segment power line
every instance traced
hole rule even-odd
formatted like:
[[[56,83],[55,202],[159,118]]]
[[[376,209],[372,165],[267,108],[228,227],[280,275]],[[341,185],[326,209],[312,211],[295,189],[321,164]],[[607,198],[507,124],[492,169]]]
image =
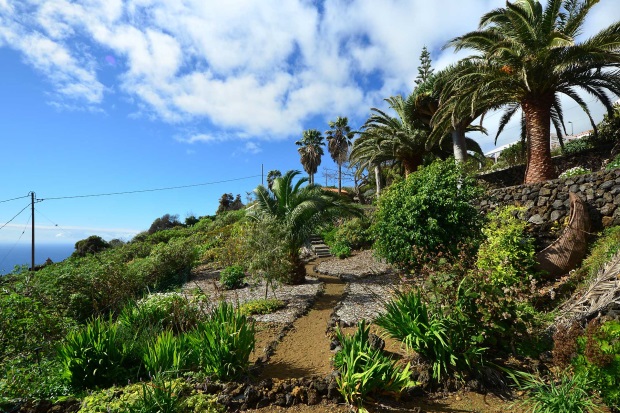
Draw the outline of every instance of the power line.
[[[28,204],[20,211],[8,221],[3,225],[0,228],[0,230],[7,226],[10,222],[11,222],[25,210],[32,205],[30,204]]]
[[[40,198],[36,200],[39,202],[47,200],[52,200],[71,199],[80,198],[99,197],[106,196],[123,195],[139,193],[162,191],[194,187],[211,185],[230,182],[243,180],[260,177],[262,175],[254,175],[251,176],[211,182],[179,186],[139,190],[118,192],[82,195],[66,196],[58,197],[54,197]]]
[[[25,196],[13,198],[11,199],[0,201],[0,203],[10,202],[11,201],[20,199],[25,198],[26,198],[30,195],[25,195]]]
[[[25,233],[28,225],[30,222],[31,217],[29,216],[27,221],[23,229],[23,230],[18,239],[8,252],[5,255],[0,262],[0,266],[2,266],[8,257],[13,251]]]

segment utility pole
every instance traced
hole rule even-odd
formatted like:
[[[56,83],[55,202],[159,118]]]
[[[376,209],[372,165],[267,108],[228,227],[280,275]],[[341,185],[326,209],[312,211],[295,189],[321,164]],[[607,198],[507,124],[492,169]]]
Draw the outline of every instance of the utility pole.
[[[264,164],[261,164],[261,185],[265,186],[264,185]]]
[[[35,200],[35,194],[32,190],[30,193],[31,197],[31,220],[32,224],[31,231],[31,266],[31,270],[34,271],[35,267],[35,210],[34,206]]]

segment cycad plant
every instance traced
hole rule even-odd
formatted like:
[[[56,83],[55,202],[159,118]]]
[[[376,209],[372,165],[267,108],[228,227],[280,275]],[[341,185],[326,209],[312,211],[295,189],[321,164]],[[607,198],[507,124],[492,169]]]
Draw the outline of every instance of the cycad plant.
[[[294,272],[289,280],[292,284],[304,282],[305,270],[299,255],[299,250],[312,233],[323,223],[337,216],[346,215],[362,215],[361,209],[353,204],[346,198],[332,192],[326,191],[317,186],[311,185],[303,186],[309,179],[301,178],[295,184],[293,181],[300,171],[289,171],[283,176],[275,179],[271,191],[261,185],[254,190],[256,197],[256,202],[248,211],[248,215],[258,220],[269,219],[277,225],[281,225],[285,230],[289,256],[294,268]]]

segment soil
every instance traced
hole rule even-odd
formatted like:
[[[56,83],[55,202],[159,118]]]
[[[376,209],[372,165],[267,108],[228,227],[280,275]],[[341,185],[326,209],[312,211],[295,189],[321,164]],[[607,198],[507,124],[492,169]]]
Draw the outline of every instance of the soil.
[[[338,277],[323,275],[314,272],[315,261],[306,266],[307,273],[325,283],[325,290],[317,299],[309,312],[294,322],[292,330],[288,332],[283,341],[278,344],[275,353],[264,368],[261,374],[261,378],[277,378],[281,379],[329,375],[332,370],[330,361],[332,354],[329,349],[330,339],[326,333],[327,327],[335,307],[342,297],[345,284]]]

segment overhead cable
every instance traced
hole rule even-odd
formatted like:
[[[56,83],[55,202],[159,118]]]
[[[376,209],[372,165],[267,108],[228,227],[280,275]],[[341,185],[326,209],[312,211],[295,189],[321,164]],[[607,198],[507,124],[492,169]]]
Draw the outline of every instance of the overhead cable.
[[[68,199],[83,198],[98,197],[106,196],[123,195],[139,193],[162,191],[194,187],[211,185],[230,182],[244,180],[254,178],[261,177],[261,175],[255,175],[246,177],[225,180],[203,183],[179,186],[139,190],[118,192],[106,193],[95,194],[79,195],[69,196],[38,198],[37,201],[55,200]]]

